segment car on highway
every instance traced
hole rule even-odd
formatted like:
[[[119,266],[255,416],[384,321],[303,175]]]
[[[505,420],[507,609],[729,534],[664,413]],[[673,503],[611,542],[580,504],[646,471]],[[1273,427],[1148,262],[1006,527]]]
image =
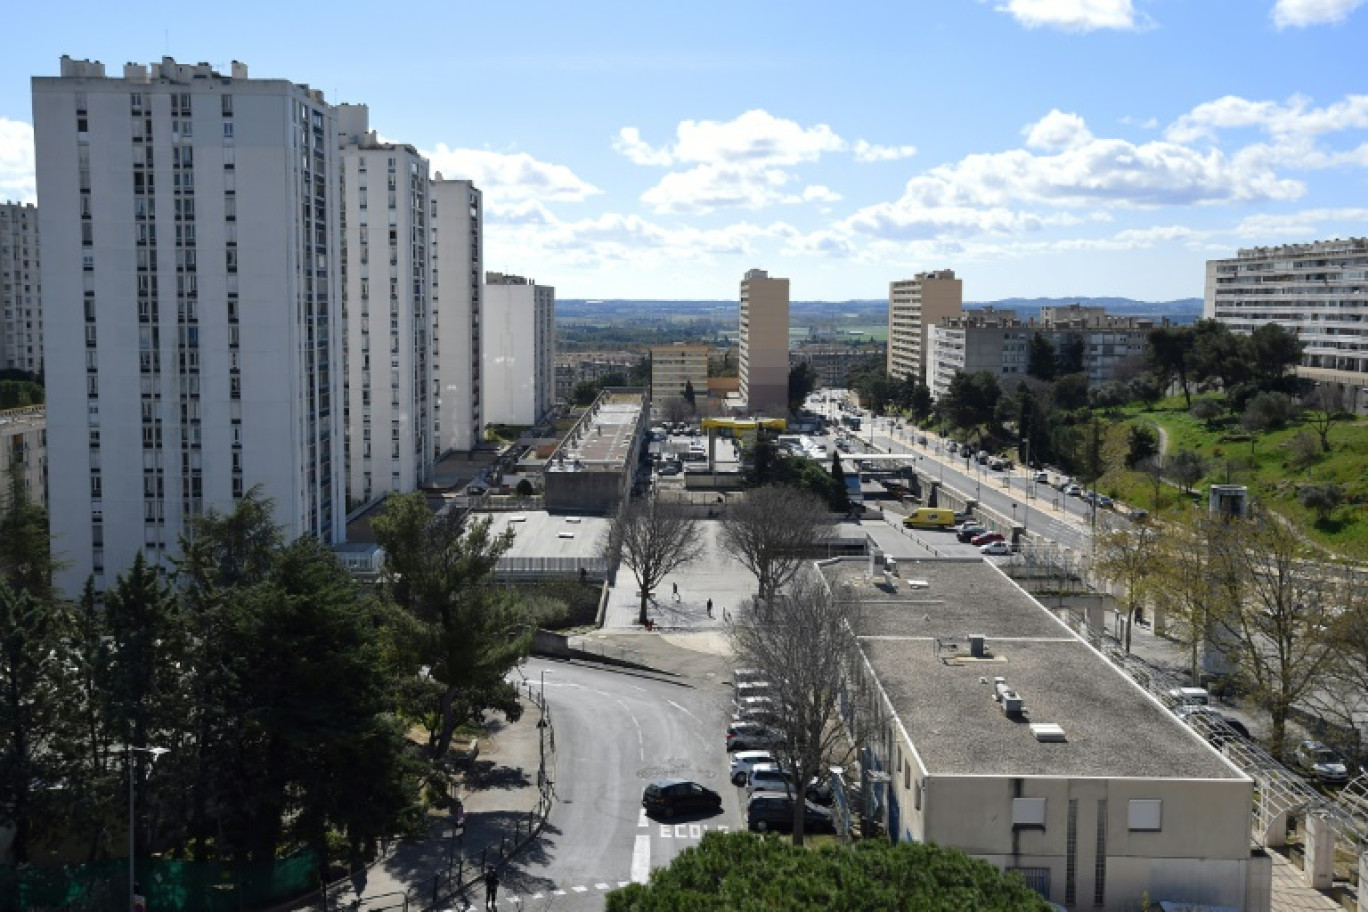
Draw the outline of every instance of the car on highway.
[[[733,785],[740,786],[745,784],[752,768],[760,764],[777,764],[777,759],[767,750],[746,750],[733,753],[729,770],[729,778]]]
[[[1329,784],[1341,784],[1347,782],[1349,777],[1348,765],[1338,752],[1319,741],[1307,740],[1301,742],[1294,751],[1294,762],[1302,772],[1322,783]]]
[[[985,532],[975,536],[970,540],[970,544],[976,547],[980,547],[995,542],[1003,541],[1004,537],[1001,533],[993,531]]]
[[[1044,471],[1037,471],[1034,475],[1034,481],[1038,483],[1044,483],[1048,484],[1050,480],[1048,472]]]
[[[721,806],[721,795],[695,782],[681,779],[658,779],[648,784],[643,791],[642,804],[648,816],[670,817],[680,813],[718,811]]]
[[[726,748],[728,752],[769,749],[783,742],[783,733],[777,729],[755,722],[740,721],[731,723],[726,734]]]
[[[984,545],[979,548],[980,553],[990,556],[995,556],[1010,555],[1012,552],[1011,546],[1004,540],[998,540]]]
[[[786,832],[792,829],[794,814],[794,803],[790,796],[776,792],[758,792],[749,799],[746,808],[747,828],[752,831],[764,832],[773,830]],[[804,832],[835,832],[833,814],[827,809],[808,801],[804,805]]]

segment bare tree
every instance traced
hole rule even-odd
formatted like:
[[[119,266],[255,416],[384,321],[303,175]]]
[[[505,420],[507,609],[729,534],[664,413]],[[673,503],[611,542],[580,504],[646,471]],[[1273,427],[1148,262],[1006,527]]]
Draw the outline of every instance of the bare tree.
[[[1330,452],[1329,432],[1336,422],[1348,420],[1349,416],[1344,412],[1344,398],[1340,385],[1332,383],[1321,383],[1311,390],[1302,401],[1304,419],[1315,431],[1319,437],[1323,452]]]
[[[1165,517],[1164,522],[1155,524],[1157,556],[1150,592],[1156,600],[1164,605],[1169,625],[1166,635],[1188,648],[1190,681],[1195,684],[1199,679],[1201,651],[1218,613],[1218,601],[1222,594],[1215,586],[1215,555],[1209,543],[1214,535],[1228,534],[1223,521],[1193,509]]]
[[[1168,458],[1167,472],[1182,486],[1184,493],[1190,493],[1194,484],[1206,474],[1207,468],[1205,459],[1196,451],[1184,449],[1180,449]]]
[[[632,569],[640,589],[639,624],[646,625],[648,600],[653,589],[675,570],[701,556],[705,548],[698,524],[681,506],[664,502],[654,496],[632,500],[615,518],[608,529],[606,547],[610,555],[619,551],[622,562]]]
[[[672,424],[681,423],[685,421],[693,414],[693,410],[687,401],[682,396],[672,396],[664,401],[661,407],[664,418]]]
[[[1118,584],[1123,592],[1122,601],[1126,618],[1124,645],[1125,652],[1130,653],[1133,626],[1148,594],[1158,562],[1157,533],[1151,528],[1137,527],[1110,529],[1098,532],[1094,537],[1094,569],[1102,578]]]
[[[741,664],[759,670],[770,684],[778,715],[776,723],[783,736],[772,751],[792,777],[790,792],[794,810],[793,842],[803,844],[807,783],[819,773],[844,736],[837,721],[838,701],[848,679],[848,664],[855,652],[854,630],[858,625],[858,599],[834,592],[814,568],[793,578],[791,586],[768,606],[769,616],[759,623],[756,612],[745,612],[748,623],[736,622],[730,629],[734,650]]]
[[[722,546],[745,565],[757,578],[759,602],[766,605],[772,602],[778,591],[794,577],[806,559],[812,556],[814,547],[830,536],[835,524],[824,502],[815,496],[797,488],[773,485],[750,490],[741,502],[733,502],[722,520],[720,539]]]
[[[1323,718],[1332,719],[1345,731],[1355,731],[1368,711],[1368,572],[1358,566],[1339,566],[1330,571],[1333,579],[1332,620],[1329,627],[1327,639],[1334,647],[1324,676],[1307,700]],[[1360,745],[1342,745],[1356,748]]]

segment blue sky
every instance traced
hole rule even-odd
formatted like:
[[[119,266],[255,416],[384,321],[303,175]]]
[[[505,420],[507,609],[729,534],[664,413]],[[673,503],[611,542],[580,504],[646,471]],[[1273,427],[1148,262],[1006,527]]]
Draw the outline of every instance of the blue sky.
[[[529,275],[569,298],[734,298],[743,271],[754,266],[791,279],[794,299],[886,298],[888,281],[929,269],[954,268],[964,279],[966,297],[1121,295],[1156,301],[1202,294],[1205,261],[1247,246],[1368,235],[1368,0],[911,0],[855,3],[737,0],[687,2],[351,3],[110,4],[73,0],[55,8],[25,3],[0,15],[8,40],[0,64],[0,199],[33,199],[29,76],[57,74],[60,55],[102,60],[114,74],[126,61],[247,62],[253,77],[285,78],[319,88],[331,101],[367,103],[381,136],[420,147],[445,176],[474,178],[486,193],[486,268]]]

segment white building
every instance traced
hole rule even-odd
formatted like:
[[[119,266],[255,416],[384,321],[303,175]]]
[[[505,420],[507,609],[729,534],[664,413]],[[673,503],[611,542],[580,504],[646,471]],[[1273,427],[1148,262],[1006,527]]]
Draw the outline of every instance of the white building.
[[[992,373],[1004,388],[1010,391],[1027,372],[1028,343],[1032,329],[1018,320],[1015,312],[985,308],[981,310],[964,312],[961,316],[944,318],[927,329],[925,382],[936,400],[947,392],[955,374]]]
[[[430,476],[435,456],[431,348],[429,200],[429,163],[412,146],[380,142],[370,129],[368,108],[363,105],[342,105],[337,107],[341,149],[342,184],[343,299],[346,338],[345,361],[346,399],[347,504],[349,509],[371,502],[388,492],[403,493],[414,490]]]
[[[1296,333],[1305,346],[1299,375],[1341,389],[1348,409],[1368,416],[1368,237],[1238,250],[1237,258],[1207,261],[1203,317],[1221,321],[1237,333],[1248,334],[1270,321]]]
[[[41,298],[38,213],[32,204],[0,203],[0,369],[15,369],[41,375],[43,368]]]
[[[483,387],[481,373],[482,301],[482,194],[470,180],[445,180],[439,171],[431,183],[430,221],[432,236],[432,306],[433,376],[436,420],[433,444],[438,455],[451,451],[470,451],[483,439]]]
[[[518,425],[534,425],[546,415],[555,402],[555,289],[519,276],[490,272],[486,276],[483,292],[483,323],[481,341],[482,383],[484,417],[485,422]]]
[[[41,236],[50,477],[62,480],[49,491],[55,552],[66,564],[56,583],[71,596],[90,574],[102,589],[143,550],[154,565],[174,555],[188,519],[211,508],[227,510],[254,485],[272,500],[286,539],[311,533],[329,544],[344,537],[341,311],[338,140],[334,111],[319,92],[281,79],[249,79],[246,66],[235,62],[228,74],[166,58],[149,66],[128,64],[120,77],[107,77],[102,63],[62,58],[60,77],[35,77],[32,84]]]

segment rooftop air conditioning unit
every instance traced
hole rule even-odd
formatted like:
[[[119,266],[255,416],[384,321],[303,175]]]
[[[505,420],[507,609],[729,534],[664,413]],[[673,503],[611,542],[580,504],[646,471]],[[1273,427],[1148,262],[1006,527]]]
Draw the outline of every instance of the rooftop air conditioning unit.
[[[1063,742],[1067,741],[1063,728],[1055,723],[1033,723],[1029,726],[1033,735],[1038,742]]]

